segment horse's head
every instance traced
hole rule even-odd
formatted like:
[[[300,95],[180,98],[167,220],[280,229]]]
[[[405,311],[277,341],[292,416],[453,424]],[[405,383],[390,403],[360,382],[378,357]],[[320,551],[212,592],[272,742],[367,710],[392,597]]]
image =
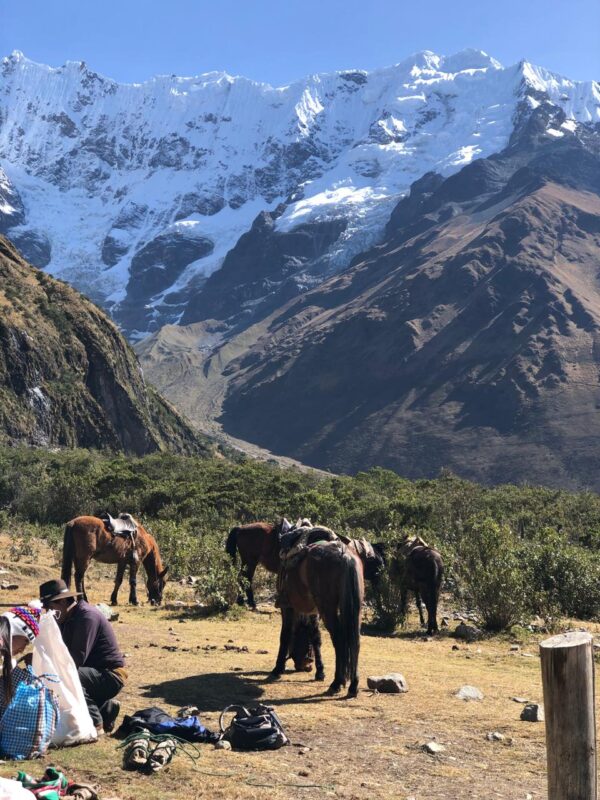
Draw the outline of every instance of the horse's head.
[[[313,668],[314,657],[313,650],[311,643],[311,626],[309,620],[303,618],[297,622],[289,648],[289,657],[293,660],[295,672],[310,672]]]
[[[364,577],[376,584],[385,567],[384,549],[382,543],[377,543],[373,545],[363,538],[360,541],[364,555],[363,559]]]
[[[168,565],[162,571],[158,572],[152,577],[148,576],[147,585],[148,597],[149,601],[152,606],[160,606],[162,602],[164,589],[166,582],[166,575],[168,571]]]

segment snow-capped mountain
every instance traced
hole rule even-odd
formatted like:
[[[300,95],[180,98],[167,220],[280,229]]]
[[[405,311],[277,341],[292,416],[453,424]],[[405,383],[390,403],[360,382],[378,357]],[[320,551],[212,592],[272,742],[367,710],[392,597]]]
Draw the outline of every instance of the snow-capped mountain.
[[[348,265],[352,258],[379,240],[394,207],[413,181],[431,170],[447,177],[473,160],[503,150],[515,129],[537,106],[549,105],[547,136],[558,138],[580,126],[600,123],[600,86],[597,82],[577,83],[525,62],[506,68],[481,51],[469,50],[447,57],[424,51],[388,68],[369,73],[358,70],[316,75],[279,88],[218,72],[191,78],[160,76],[142,84],[122,85],[93,72],[83,63],[70,62],[57,69],[33,63],[17,52],[0,61],[0,227],[30,260],[106,305],[130,336],[137,338],[165,323],[210,318],[210,306],[195,314],[208,278],[219,270],[249,232],[257,235],[256,219],[266,222],[270,238],[303,234],[285,256],[283,274],[253,275],[253,289],[240,293],[240,307],[249,314],[285,282],[285,292],[301,292]]]

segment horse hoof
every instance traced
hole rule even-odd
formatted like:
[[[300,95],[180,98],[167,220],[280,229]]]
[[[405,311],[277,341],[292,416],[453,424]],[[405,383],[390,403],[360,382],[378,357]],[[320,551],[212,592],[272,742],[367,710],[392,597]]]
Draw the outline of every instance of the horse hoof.
[[[276,681],[280,679],[283,673],[275,670],[268,674],[267,680],[270,682]]]
[[[324,671],[320,671],[315,674],[315,681],[317,681],[321,682],[325,680],[325,675]]]
[[[138,601],[134,601],[130,600],[129,603],[131,605],[135,606],[139,606],[139,602]]]
[[[354,688],[350,687],[348,691],[346,697],[348,699],[353,699],[357,697],[358,695],[358,688]]]
[[[340,692],[341,687],[342,686],[334,681],[328,688],[326,693],[328,696],[332,696]]]
[[[118,605],[118,601],[116,600],[111,599],[111,606],[113,606],[113,607]]]

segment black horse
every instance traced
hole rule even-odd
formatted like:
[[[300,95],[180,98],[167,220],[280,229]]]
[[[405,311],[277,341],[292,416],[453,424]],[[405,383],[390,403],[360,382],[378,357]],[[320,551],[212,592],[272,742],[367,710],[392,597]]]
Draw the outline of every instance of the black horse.
[[[437,550],[429,546],[418,536],[411,539],[407,538],[396,544],[377,543],[372,546],[379,553],[386,563],[390,580],[396,584],[400,591],[401,612],[406,612],[408,594],[409,590],[414,593],[420,619],[421,626],[426,627],[423,611],[423,602],[428,612],[427,633],[431,635],[439,631],[437,620],[437,610],[444,572],[444,567],[441,555]]]

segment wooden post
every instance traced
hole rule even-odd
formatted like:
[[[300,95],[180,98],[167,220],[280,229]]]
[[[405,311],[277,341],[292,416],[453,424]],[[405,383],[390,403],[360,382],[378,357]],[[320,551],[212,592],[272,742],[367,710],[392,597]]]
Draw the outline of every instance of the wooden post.
[[[548,779],[548,800],[597,800],[596,730],[595,725],[593,639],[589,633],[573,632],[552,637],[540,643],[540,650],[545,713]]]

